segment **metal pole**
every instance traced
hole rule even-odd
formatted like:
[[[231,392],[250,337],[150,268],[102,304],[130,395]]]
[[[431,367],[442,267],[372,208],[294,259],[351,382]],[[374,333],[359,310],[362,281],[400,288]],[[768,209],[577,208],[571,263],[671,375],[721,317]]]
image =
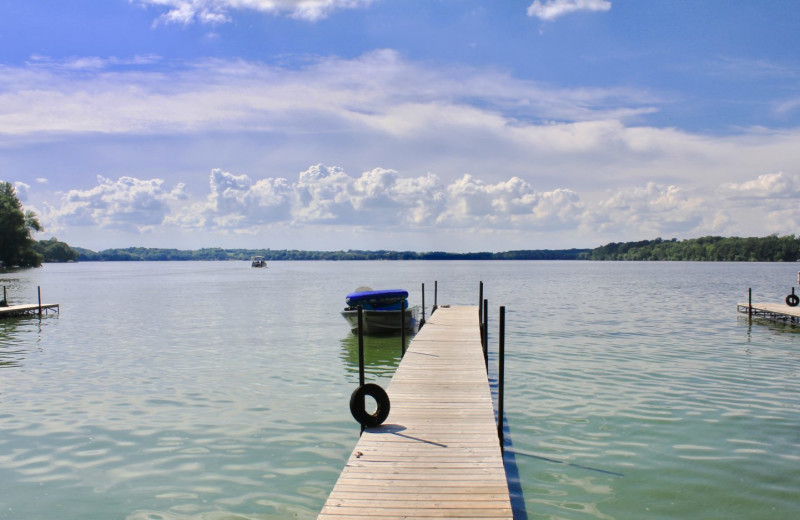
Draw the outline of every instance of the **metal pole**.
[[[752,288],[748,288],[748,314],[749,318],[752,318]]]
[[[432,313],[436,311],[438,307],[438,281],[434,281],[434,303]]]
[[[483,283],[484,282],[480,281],[479,286],[479,303],[478,307],[479,315],[479,330],[482,346],[483,344],[483,313],[482,309],[483,299]]]
[[[488,299],[484,299],[484,308],[483,313],[484,319],[483,330],[484,334],[483,341],[483,350],[485,361],[486,369],[488,375]]]
[[[406,303],[404,300],[401,304],[401,358],[404,356],[406,349],[406,338],[405,315],[405,307]]]
[[[41,294],[41,290],[40,286],[37,286],[38,298],[38,313],[40,317],[42,314]]]
[[[478,324],[481,328],[481,341],[483,341],[483,306],[482,308],[483,302],[483,281],[477,286],[479,287],[478,292]]]
[[[365,384],[365,377],[364,370],[365,372],[363,332],[363,308],[360,304],[358,307],[358,345],[359,367],[359,385],[362,386]]]
[[[501,306],[499,310],[499,342],[498,365],[498,433],[500,443],[501,451],[503,450],[504,442],[503,426],[504,414],[504,374],[505,328],[505,306]]]
[[[364,355],[363,332],[363,308],[360,304],[357,308],[358,310],[358,340],[359,362],[359,387],[364,386],[365,382],[365,366]],[[366,408],[366,396],[359,405],[364,409]],[[363,434],[365,427],[362,423],[360,426],[360,434]]]
[[[425,286],[423,282],[422,284],[422,317],[420,323],[420,327],[422,327],[425,323]]]

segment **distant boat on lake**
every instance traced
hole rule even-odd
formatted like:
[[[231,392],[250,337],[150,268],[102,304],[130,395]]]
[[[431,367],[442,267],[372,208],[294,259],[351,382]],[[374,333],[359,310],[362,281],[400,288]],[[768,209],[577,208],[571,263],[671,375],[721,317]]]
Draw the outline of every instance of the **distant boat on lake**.
[[[267,263],[263,256],[254,256],[252,259],[251,263],[251,267],[259,267],[257,268],[267,267]]]
[[[350,326],[352,332],[358,333],[358,306],[362,306],[364,334],[377,334],[396,333],[401,331],[401,313],[405,314],[404,326],[408,330],[413,330],[414,328],[419,307],[408,307],[408,291],[398,289],[380,290],[373,290],[365,286],[345,297],[347,306],[341,313]]]

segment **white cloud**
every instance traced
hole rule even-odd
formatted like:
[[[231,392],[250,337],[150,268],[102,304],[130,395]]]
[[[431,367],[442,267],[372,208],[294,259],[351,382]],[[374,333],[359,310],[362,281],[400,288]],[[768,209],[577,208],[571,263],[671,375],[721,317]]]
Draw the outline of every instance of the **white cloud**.
[[[680,187],[672,185],[662,185],[649,181],[645,186],[620,189],[609,194],[608,198],[601,201],[586,214],[585,228],[603,233],[611,233],[620,236],[638,236],[653,237],[668,233],[679,233],[685,235],[703,227],[703,223],[718,217],[709,213],[710,209],[702,197],[689,194]]]
[[[611,9],[612,5],[610,1],[606,0],[545,0],[544,3],[540,0],[535,0],[528,8],[527,12],[528,16],[537,17],[545,21],[551,21],[568,14],[581,11],[607,11]]]
[[[213,24],[225,23],[231,21],[230,11],[245,10],[276,14],[286,14],[293,18],[309,21],[315,21],[325,18],[336,10],[357,8],[368,6],[373,0],[130,0],[141,4],[168,9],[158,18],[157,22],[169,24],[173,23],[185,25],[194,23]]]
[[[93,226],[139,232],[148,231],[163,223],[166,215],[170,212],[170,202],[186,198],[182,183],[171,190],[164,189],[164,181],[159,179],[142,180],[131,177],[122,177],[115,181],[98,175],[96,187],[86,190],[71,190],[62,196],[59,207],[48,206],[41,217],[48,222],[53,231],[62,229],[66,226]]]
[[[760,175],[757,179],[739,183],[727,183],[722,185],[722,189],[732,196],[744,198],[776,199],[796,199],[800,198],[800,176],[794,175],[787,175],[782,172],[773,173]]]
[[[468,68],[436,69],[404,60],[395,52],[383,49],[348,61],[336,58],[320,59],[294,71],[255,62],[209,60],[191,63],[166,75],[144,58],[138,66],[94,58],[74,58],[57,64],[43,57],[25,67],[0,67],[0,134],[23,135],[38,133],[181,133],[207,131],[268,130],[273,129],[305,131],[322,125],[360,131],[380,131],[392,135],[408,135],[434,124],[437,129],[486,126],[491,132],[506,127],[526,127],[538,123],[633,119],[654,111],[658,100],[650,94],[628,89],[552,89],[493,70]]]
[[[17,182],[14,183],[15,192],[20,202],[26,202],[28,198],[28,194],[31,186],[23,182]]]
[[[547,237],[547,243],[537,247],[563,247],[561,238],[571,236],[571,247],[593,246],[620,239],[700,236],[710,234],[744,235],[794,232],[800,219],[798,207],[798,178],[772,173],[751,181],[723,186],[704,196],[699,190],[652,182],[609,190],[604,198],[588,203],[577,190],[563,188],[540,190],[518,176],[490,183],[467,173],[447,184],[431,173],[415,177],[403,176],[393,169],[375,168],[353,177],[340,167],[316,164],[298,173],[293,181],[282,177],[255,179],[215,169],[209,174],[207,196],[191,199],[183,183],[168,189],[164,180],[122,177],[115,181],[99,176],[95,188],[67,191],[56,205],[45,204],[45,211],[39,211],[40,221],[51,232],[60,233],[82,229],[128,233],[128,244],[143,233],[165,236],[201,236],[207,245],[230,235],[278,235],[316,237],[334,245],[355,236],[393,237],[394,242],[370,242],[372,248],[412,249],[422,236],[433,242],[470,244],[476,234],[497,233],[504,241],[489,248],[535,248],[523,240],[525,236]],[[787,189],[794,193],[793,198],[781,198]]]

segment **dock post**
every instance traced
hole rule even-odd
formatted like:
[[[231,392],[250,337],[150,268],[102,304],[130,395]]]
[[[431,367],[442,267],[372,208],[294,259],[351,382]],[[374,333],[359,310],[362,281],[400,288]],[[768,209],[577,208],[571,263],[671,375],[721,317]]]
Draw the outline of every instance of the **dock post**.
[[[438,296],[438,281],[435,280],[434,285],[434,304],[432,310],[432,314],[437,310],[438,306],[437,302]]]
[[[488,299],[483,299],[483,316],[484,320],[483,327],[483,336],[482,340],[483,346],[483,351],[487,373],[488,375]]]
[[[359,304],[357,308],[358,312],[358,346],[359,368],[359,387],[363,387],[365,384],[365,367],[364,352],[363,329],[363,307]],[[366,428],[361,423],[360,428],[362,434]],[[360,404],[362,408],[365,408],[365,401]]]
[[[748,288],[748,316],[751,320],[752,318],[752,288]]]
[[[498,428],[498,435],[500,444],[501,452],[504,451],[504,436],[503,432],[504,410],[504,382],[505,328],[505,306],[499,307],[499,341],[498,364],[498,416],[497,420]]]
[[[38,313],[40,317],[42,314],[41,294],[41,287],[39,286],[37,286],[38,298]]]
[[[363,330],[363,308],[360,304],[357,308],[358,312],[358,348],[359,370],[359,385],[362,386],[365,384],[364,353]]]
[[[401,314],[400,312],[401,318],[401,358],[404,357],[406,349],[406,340],[405,317],[405,303],[401,301]]]
[[[481,342],[483,345],[483,291],[484,293],[483,287],[483,283],[484,282],[480,281],[479,286],[479,303],[478,307],[480,336]]]
[[[422,327],[425,323],[425,285],[426,284],[422,283],[422,317],[420,323],[420,327]]]

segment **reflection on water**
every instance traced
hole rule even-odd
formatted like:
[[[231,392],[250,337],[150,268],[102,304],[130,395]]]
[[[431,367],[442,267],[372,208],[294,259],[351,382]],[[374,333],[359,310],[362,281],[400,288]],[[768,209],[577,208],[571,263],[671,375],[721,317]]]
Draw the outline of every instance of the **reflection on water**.
[[[364,349],[365,375],[380,378],[391,377],[401,360],[402,354],[402,336],[398,335],[364,336]],[[348,372],[357,374],[359,370],[359,352],[357,335],[349,334],[341,340],[341,357]],[[406,349],[412,338],[412,335],[406,335]]]

